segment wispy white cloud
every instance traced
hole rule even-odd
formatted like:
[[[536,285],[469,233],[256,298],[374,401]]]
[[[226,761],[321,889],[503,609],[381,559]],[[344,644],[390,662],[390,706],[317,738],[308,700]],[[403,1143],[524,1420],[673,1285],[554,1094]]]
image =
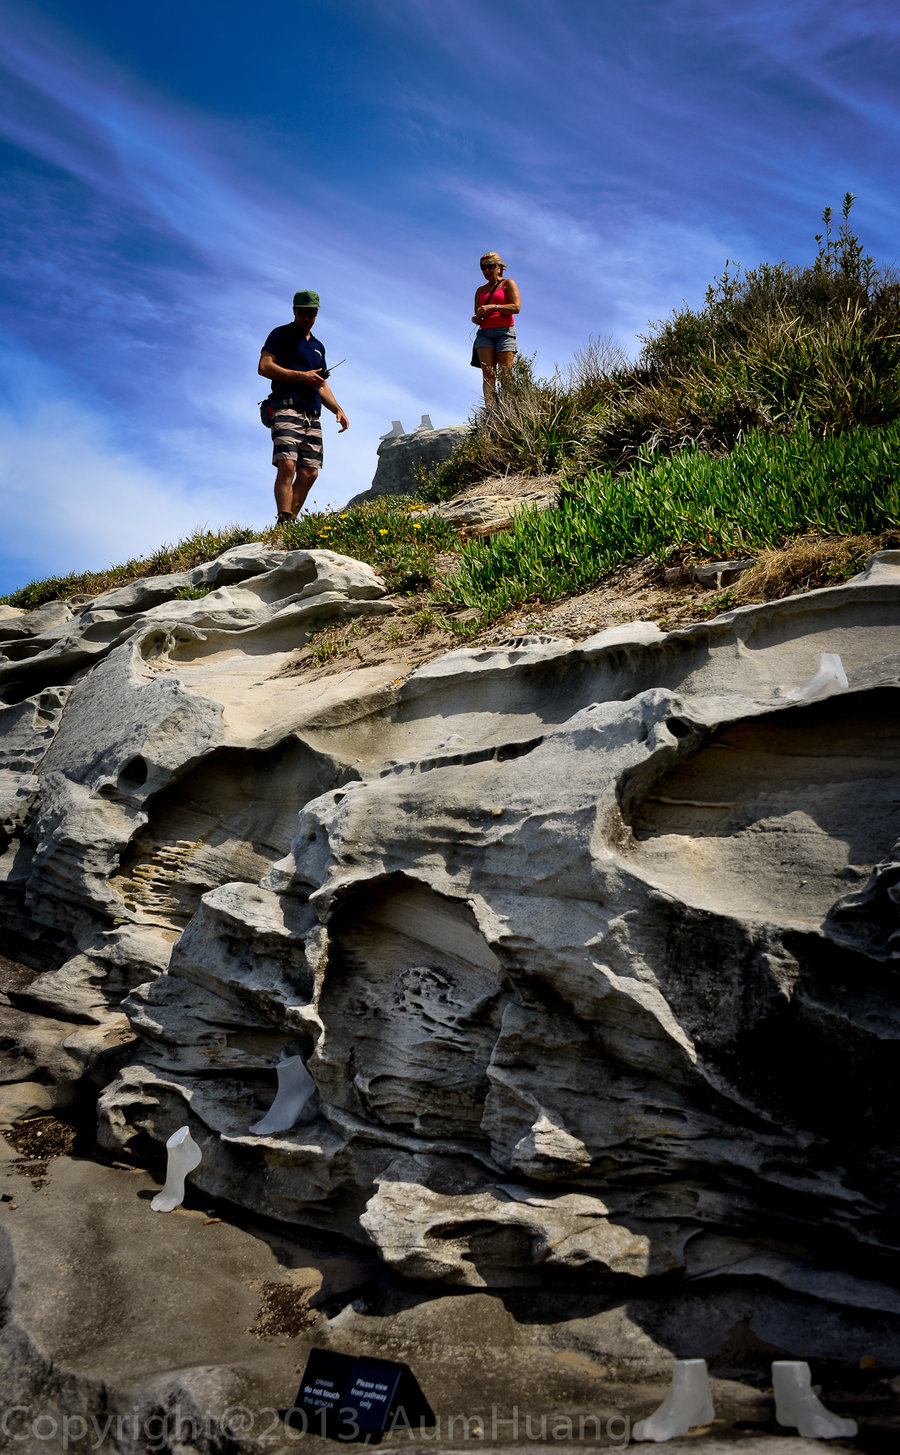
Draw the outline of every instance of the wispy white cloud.
[[[241,509],[233,491],[187,490],[128,446],[127,428],[115,434],[104,418],[69,403],[57,377],[32,356],[6,350],[0,375],[4,404],[0,411],[0,489],[3,501],[4,545],[0,563],[0,590],[9,590],[23,581],[7,579],[9,571],[27,568],[31,574],[60,574],[109,564],[179,538],[202,525],[216,527],[230,519],[265,518],[269,511]]]
[[[806,208],[821,209],[837,186],[863,195],[886,245],[897,222],[896,165],[900,12],[879,0],[844,7],[812,5],[806,0],[741,0],[725,7],[716,0],[646,0],[627,9],[499,0],[491,5],[459,0],[451,13],[424,0],[378,0],[386,22],[406,32],[419,29],[453,59],[453,86],[439,91],[412,83],[400,103],[447,128],[479,118],[473,133],[484,163],[472,177],[504,186],[511,177],[495,171],[499,156],[505,158],[521,190],[552,207],[561,191],[589,218],[612,214],[613,229],[629,208],[659,220],[704,209],[717,214],[716,232],[725,232],[734,217],[768,250],[776,233],[790,244],[807,237]],[[508,82],[502,107],[493,108],[474,82],[494,55]],[[475,99],[475,112],[465,99],[469,84]]]
[[[881,184],[882,149],[895,149],[900,121],[900,98],[896,83],[900,54],[900,11],[881,0],[860,0],[848,6],[811,5],[807,0],[737,0],[726,7],[713,0],[679,0],[673,11],[679,26],[687,25],[705,37],[707,46],[729,58],[724,75],[764,99],[769,120],[757,105],[753,118],[757,132],[778,138],[787,156],[802,154],[848,160],[871,185],[870,201]],[[729,116],[729,130],[741,134],[741,116]],[[782,129],[787,116],[793,117],[793,128],[787,132]]]
[[[401,259],[379,257],[371,219],[358,208],[373,244],[365,249],[353,233],[309,225],[309,218],[328,210],[329,186],[286,187],[283,171],[269,185],[240,168],[243,139],[221,119],[214,124],[138,84],[125,86],[115,67],[31,24],[25,11],[12,25],[6,64],[16,68],[17,109],[0,113],[0,133],[53,171],[17,171],[14,214],[6,217],[19,248],[8,265],[6,375],[21,404],[0,416],[5,537],[20,562],[33,559],[49,571],[67,570],[81,560],[142,549],[209,519],[258,523],[272,514],[269,445],[254,408],[267,387],[255,372],[260,346],[269,328],[288,319],[293,288],[312,282],[326,298],[321,331],[334,356],[350,356],[334,385],[351,418],[351,431],[338,438],[326,415],[326,465],[310,503],[338,505],[372,481],[378,438],[398,414],[414,425],[425,410],[442,423],[462,418],[470,405],[470,380],[459,385],[459,355],[428,321],[436,306],[425,283],[410,307],[397,283]],[[53,397],[53,428],[37,451],[30,398],[47,389]],[[32,499],[53,499],[48,523],[37,532]],[[52,350],[53,368],[40,353],[41,341]]]

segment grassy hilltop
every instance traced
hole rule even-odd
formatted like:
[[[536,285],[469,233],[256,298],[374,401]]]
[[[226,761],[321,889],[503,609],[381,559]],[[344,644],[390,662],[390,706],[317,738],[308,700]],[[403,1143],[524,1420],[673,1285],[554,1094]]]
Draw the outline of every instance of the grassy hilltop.
[[[844,550],[822,550],[802,583],[813,586],[856,570],[873,542],[890,543],[900,524],[900,280],[865,254],[848,221],[854,198],[846,194],[838,226],[827,208],[810,265],[765,264],[748,271],[729,265],[709,287],[702,309],[682,308],[650,328],[636,363],[608,342],[592,338],[563,375],[536,379],[529,361],[518,359],[511,384],[493,411],[477,423],[449,461],[419,478],[416,498],[389,498],[345,511],[303,515],[296,525],[257,532],[236,527],[204,533],[118,567],[32,583],[0,600],[27,609],[57,597],[100,592],[137,577],[190,568],[236,544],[257,540],[294,548],[325,547],[372,563],[398,593],[430,591],[444,607],[477,607],[482,627],[525,602],[543,603],[588,590],[622,562],[650,556],[660,564],[746,556],[804,543],[809,561],[811,542],[844,540]],[[483,480],[510,474],[555,476],[558,502],[550,509],[522,508],[509,530],[467,541],[448,523],[421,510]],[[438,579],[434,560],[453,551],[455,564]]]

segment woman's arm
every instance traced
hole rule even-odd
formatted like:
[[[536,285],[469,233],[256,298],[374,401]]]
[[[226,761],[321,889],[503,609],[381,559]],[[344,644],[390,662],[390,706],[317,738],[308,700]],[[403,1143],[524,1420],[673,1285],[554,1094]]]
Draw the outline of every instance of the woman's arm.
[[[503,310],[505,312],[516,314],[521,310],[521,300],[519,291],[516,283],[511,277],[503,280],[505,285],[506,293],[505,302]]]

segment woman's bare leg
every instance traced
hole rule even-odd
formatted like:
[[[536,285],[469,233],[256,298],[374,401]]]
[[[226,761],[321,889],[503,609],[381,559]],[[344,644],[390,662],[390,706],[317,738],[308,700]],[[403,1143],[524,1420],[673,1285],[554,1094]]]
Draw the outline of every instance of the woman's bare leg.
[[[496,354],[497,365],[499,370],[500,382],[501,386],[505,381],[505,377],[508,376],[511,370],[515,356],[515,352],[504,351]]]
[[[477,354],[482,371],[484,400],[487,407],[492,407],[496,399],[496,384],[495,351],[491,348],[484,347],[477,350]]]

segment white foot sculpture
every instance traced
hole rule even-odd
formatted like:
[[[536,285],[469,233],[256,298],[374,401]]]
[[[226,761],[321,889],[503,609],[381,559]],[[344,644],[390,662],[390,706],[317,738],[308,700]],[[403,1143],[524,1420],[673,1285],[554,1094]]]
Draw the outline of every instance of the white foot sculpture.
[[[277,1063],[278,1087],[276,1098],[266,1116],[249,1128],[253,1135],[271,1135],[288,1130],[296,1123],[317,1086],[300,1056],[293,1056]]]
[[[637,1423],[632,1430],[632,1440],[663,1442],[687,1433],[693,1427],[709,1423],[715,1417],[706,1362],[702,1359],[674,1361],[671,1387],[664,1401],[651,1415]]]
[[[811,1386],[811,1373],[808,1363],[799,1361],[777,1361],[772,1363],[772,1379],[776,1408],[776,1419],[781,1426],[796,1427],[802,1437],[825,1439],[856,1436],[858,1427],[854,1420],[837,1416],[825,1408]]]
[[[182,1203],[184,1196],[186,1175],[198,1166],[202,1157],[201,1150],[191,1137],[188,1126],[184,1126],[170,1136],[166,1143],[168,1155],[166,1180],[163,1189],[152,1199],[151,1210],[163,1212],[171,1212]]]
[[[801,685],[785,692],[785,699],[798,703],[815,701],[830,695],[834,692],[847,690],[849,683],[839,655],[832,653],[817,654],[817,669],[813,676]]]

